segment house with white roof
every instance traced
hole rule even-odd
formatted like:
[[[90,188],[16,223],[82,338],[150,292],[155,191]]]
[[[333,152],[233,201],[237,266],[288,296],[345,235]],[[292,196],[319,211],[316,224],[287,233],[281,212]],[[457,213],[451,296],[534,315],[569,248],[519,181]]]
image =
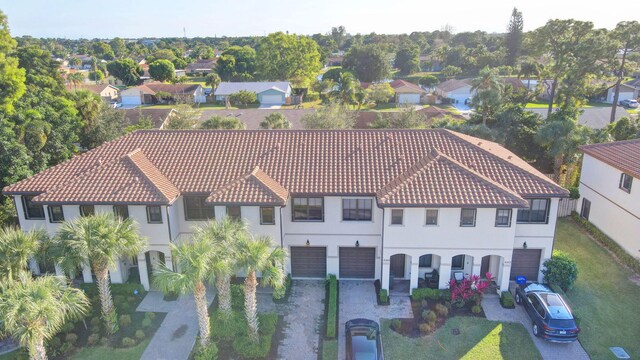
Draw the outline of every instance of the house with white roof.
[[[218,101],[225,101],[227,97],[242,90],[256,93],[258,102],[262,105],[282,105],[286,104],[292,93],[292,88],[290,82],[223,82],[219,84],[214,93],[215,99]]]

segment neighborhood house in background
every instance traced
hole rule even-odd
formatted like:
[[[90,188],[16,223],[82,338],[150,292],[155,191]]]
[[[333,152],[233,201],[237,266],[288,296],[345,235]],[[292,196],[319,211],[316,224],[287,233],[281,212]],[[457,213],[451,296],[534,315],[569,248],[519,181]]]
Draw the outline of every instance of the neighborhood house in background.
[[[292,88],[289,82],[223,82],[218,85],[214,92],[215,98],[216,101],[225,102],[228,97],[240,91],[246,91],[255,93],[257,97],[257,101],[262,105],[284,105],[290,102],[290,98],[292,94]]]

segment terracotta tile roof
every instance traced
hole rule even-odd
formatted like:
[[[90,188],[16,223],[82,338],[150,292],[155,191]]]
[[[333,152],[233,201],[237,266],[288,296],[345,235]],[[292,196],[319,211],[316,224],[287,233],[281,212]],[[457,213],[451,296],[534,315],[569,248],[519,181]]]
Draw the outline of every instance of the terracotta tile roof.
[[[580,147],[583,152],[620,170],[636,178],[640,178],[640,139],[635,139],[631,140],[587,145]]]
[[[88,171],[41,194],[34,198],[35,202],[63,204],[76,204],[87,203],[94,204],[107,203],[170,204],[179,196],[180,192],[146,157],[139,148],[104,165],[99,164]]]
[[[139,123],[142,117],[149,117],[151,120],[155,129],[160,129],[168,118],[174,113],[175,109],[159,109],[137,108],[127,109],[118,110],[123,112],[125,117],[128,121],[128,124],[135,125]]]
[[[252,172],[235,180],[228,184],[223,186],[216,190],[208,197],[207,201],[218,204],[241,203],[249,205],[285,205],[288,199],[289,195],[288,191],[278,183],[257,167]]]
[[[471,83],[472,79],[460,79],[462,80],[455,79],[451,79],[446,81],[445,81],[437,85],[436,88],[442,92],[450,92],[466,86],[471,86]]]
[[[458,207],[463,206],[483,207],[487,206],[528,207],[528,202],[517,194],[496,182],[483,176],[441,153],[433,148],[430,153],[377,192],[378,203],[383,206],[405,206],[409,204],[416,206],[454,206]]]
[[[83,183],[83,188],[69,187],[65,197],[73,199],[82,193],[104,193],[103,188],[123,184],[134,176],[107,165],[138,149],[142,150],[148,159],[180,193],[208,195],[250,173],[257,167],[291,194],[326,195],[373,195],[426,156],[435,148],[442,154],[459,163],[463,167],[480,174],[523,197],[542,196],[568,196],[568,192],[544,176],[513,154],[495,143],[441,129],[426,130],[238,130],[191,130],[177,131],[147,130],[134,132],[3,189],[6,194],[36,194],[51,191],[70,182]],[[105,175],[99,181],[79,182],[93,172]],[[459,197],[469,196],[464,194],[455,194]],[[488,199],[494,196],[487,192]],[[140,199],[131,196],[131,201]]]
[[[404,80],[395,80],[390,83],[390,85],[394,90],[397,93],[414,93],[412,94],[418,93],[423,94],[421,93],[426,93],[426,91],[418,86],[418,85],[408,82]]]
[[[109,84],[78,84],[80,85],[67,84],[65,86],[68,91],[86,90],[95,94],[100,95],[107,88],[112,88],[117,91],[119,91],[119,89]]]

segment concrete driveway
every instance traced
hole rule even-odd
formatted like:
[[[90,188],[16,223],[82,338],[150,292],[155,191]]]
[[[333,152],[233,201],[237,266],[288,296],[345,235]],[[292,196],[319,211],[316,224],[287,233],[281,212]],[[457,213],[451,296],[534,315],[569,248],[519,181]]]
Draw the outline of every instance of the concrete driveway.
[[[503,309],[499,302],[499,297],[495,294],[485,294],[484,298],[482,302],[482,307],[488,320],[507,322],[517,322],[522,323],[530,335],[535,345],[544,359],[588,360],[589,356],[578,341],[566,344],[562,343],[552,343],[535,336],[532,331],[532,321],[523,306],[517,304],[515,309]]]
[[[345,359],[346,343],[344,331],[344,326],[346,321],[357,318],[365,318],[377,321],[379,323],[381,318],[412,318],[413,316],[410,300],[408,296],[390,296],[391,305],[387,306],[378,306],[373,281],[347,280],[340,280],[339,285],[339,318],[338,339],[339,351],[338,359],[342,360]]]

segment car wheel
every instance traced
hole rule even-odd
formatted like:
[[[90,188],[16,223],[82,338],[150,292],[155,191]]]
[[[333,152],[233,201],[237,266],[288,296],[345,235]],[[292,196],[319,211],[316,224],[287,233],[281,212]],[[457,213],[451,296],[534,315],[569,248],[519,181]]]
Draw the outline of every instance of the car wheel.
[[[521,298],[519,294],[519,293],[516,292],[515,299],[515,300],[517,304],[521,304],[522,302]]]
[[[538,332],[538,328],[537,324],[534,323],[532,327],[533,334],[536,336],[539,336]]]

